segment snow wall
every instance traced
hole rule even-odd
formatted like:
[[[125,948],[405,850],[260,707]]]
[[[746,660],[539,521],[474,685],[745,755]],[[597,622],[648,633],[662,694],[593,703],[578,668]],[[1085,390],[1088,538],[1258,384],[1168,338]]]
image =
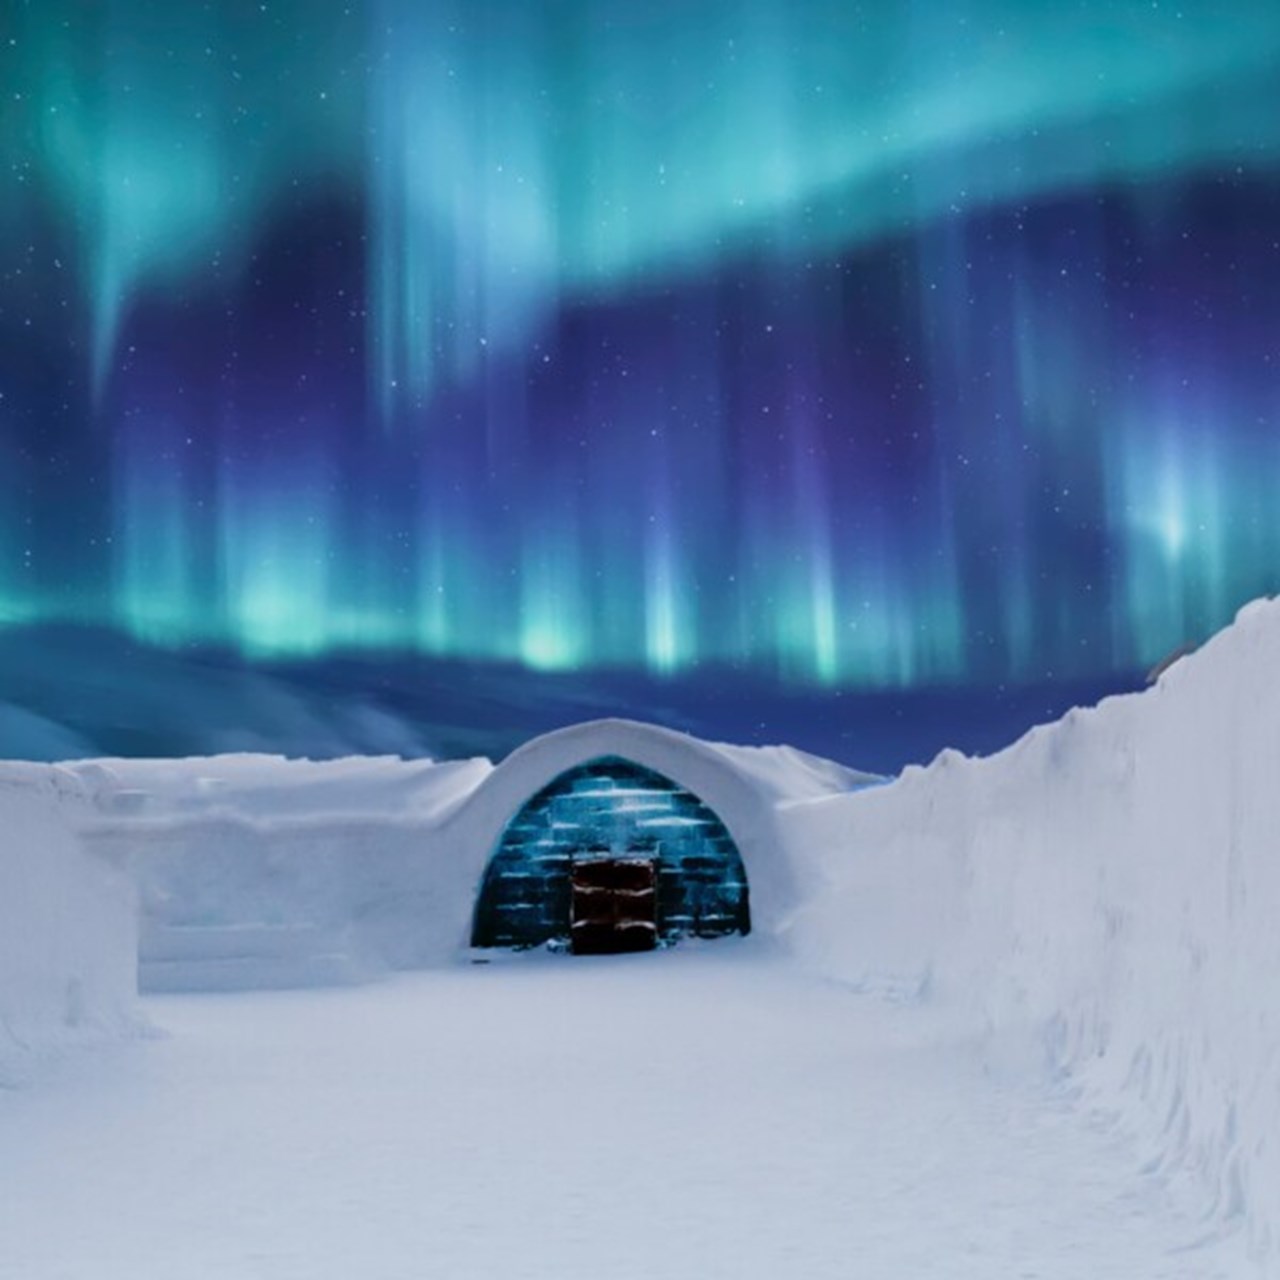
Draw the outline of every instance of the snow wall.
[[[92,771],[81,778],[55,766],[0,764],[0,1087],[20,1077],[39,1056],[71,1041],[124,1031],[132,1025],[137,946],[132,880],[125,867],[84,848],[76,833],[77,826],[94,812],[97,799]]]
[[[317,762],[249,754],[171,761],[109,760],[68,767],[102,771],[114,780],[116,811],[85,828],[90,844],[113,861],[129,860],[136,876],[140,918],[138,981],[144,991],[229,990],[333,985],[364,981],[388,970],[444,964],[457,950],[458,915],[470,890],[442,854],[435,832],[443,816],[466,799],[493,768],[483,759],[444,763],[361,757]]]
[[[1254,604],[1200,651],[1176,663],[1148,692],[1110,700],[1033,731],[1000,755],[975,761],[950,752],[872,792],[792,807],[787,823],[796,857],[804,860],[805,904],[788,924],[787,936],[805,962],[858,987],[948,1003],[1002,1054],[1029,1052],[1131,1136],[1175,1193],[1210,1199],[1205,1232],[1243,1230],[1262,1274],[1280,1275],[1280,600]]]
[[[221,990],[358,982],[382,971],[447,963],[466,951],[479,887],[504,827],[530,797],[565,771],[602,756],[619,755],[661,773],[696,793],[727,825],[747,865],[754,928],[770,934],[797,903],[786,843],[778,824],[778,801],[845,793],[871,778],[787,747],[747,748],[711,744],[660,727],[607,719],[554,731],[531,741],[496,767],[481,759],[442,764],[386,758],[315,762],[249,755],[175,761],[103,761],[71,768],[100,771],[114,779],[116,811],[88,831],[93,846],[136,867],[141,913],[139,980],[144,990]]]

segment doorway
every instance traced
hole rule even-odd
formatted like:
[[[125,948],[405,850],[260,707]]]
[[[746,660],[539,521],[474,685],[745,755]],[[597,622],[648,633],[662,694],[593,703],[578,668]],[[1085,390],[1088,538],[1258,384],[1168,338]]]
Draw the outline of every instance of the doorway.
[[[613,954],[654,949],[657,943],[657,863],[654,859],[618,857],[603,854],[574,860],[571,871],[571,910],[570,927],[571,949],[576,954]]]
[[[685,937],[713,938],[750,932],[749,890],[740,853],[721,819],[697,795],[656,771],[619,757],[594,758],[559,775],[526,801],[507,823],[486,867],[472,919],[472,946],[526,948],[547,945],[576,952],[596,942],[666,947]],[[648,872],[620,870],[581,871],[583,894],[574,912],[574,870],[598,863],[648,865]],[[596,905],[613,920],[636,920],[640,928],[589,928]],[[592,900],[586,880],[595,874],[607,880],[595,888],[605,891]],[[623,883],[644,875],[653,889],[652,899],[645,896],[646,885]],[[574,943],[574,920],[580,921],[581,948]]]

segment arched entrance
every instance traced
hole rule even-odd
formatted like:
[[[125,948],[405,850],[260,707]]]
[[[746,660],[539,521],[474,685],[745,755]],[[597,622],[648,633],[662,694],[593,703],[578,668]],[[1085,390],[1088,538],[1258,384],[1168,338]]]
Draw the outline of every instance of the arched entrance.
[[[695,795],[663,775],[620,757],[601,757],[564,772],[528,800],[506,826],[486,869],[473,921],[472,946],[527,948],[557,941],[578,951],[634,950],[672,943],[683,936],[711,937],[750,932],[748,886],[740,852],[721,819]]]

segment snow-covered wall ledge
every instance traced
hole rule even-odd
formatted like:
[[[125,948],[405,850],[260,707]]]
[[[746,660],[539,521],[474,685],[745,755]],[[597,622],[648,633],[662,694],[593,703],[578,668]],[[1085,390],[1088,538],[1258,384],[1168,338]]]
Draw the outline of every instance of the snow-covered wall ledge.
[[[890,988],[949,1003],[980,1031],[1007,1043],[1029,1033],[1052,1067],[1138,1139],[1145,1156],[1176,1192],[1195,1194],[1207,1207],[1207,1231],[1242,1231],[1262,1275],[1280,1272],[1280,604],[1269,600],[1243,610],[1234,625],[1166,672],[1154,689],[1070,714],[987,760],[945,753],[927,769],[911,768],[894,784],[858,795],[794,807],[788,815],[797,855],[807,854],[808,904],[790,923],[797,952],[830,974],[859,985]]]
[[[602,757],[621,756],[691,789],[727,826],[744,861],[750,884],[753,931],[768,937],[796,904],[787,851],[777,818],[779,804],[841,792],[879,780],[786,747],[739,747],[709,743],[657,726],[610,718],[553,731],[527,743],[496,767],[482,759],[441,763],[383,758],[318,762],[249,755],[163,761],[98,761],[71,766],[77,774],[112,778],[114,808],[84,829],[92,848],[135,868],[140,904],[139,980],[144,992],[302,986],[364,981],[387,970],[453,963],[469,950],[476,902],[488,863],[507,824],[535,794],[566,771]]]
[[[201,759],[84,762],[70,766],[76,774],[110,776],[114,785],[113,804],[82,829],[90,848],[108,859],[130,863],[137,884],[139,907],[139,982],[144,992],[315,986],[365,981],[391,969],[429,966],[450,960],[471,911],[470,884],[458,885],[458,867],[446,866],[435,834],[442,817],[469,795],[493,768],[486,759],[446,762],[356,758],[320,762],[256,755],[233,755]]]
[[[16,1081],[44,1053],[71,1041],[120,1033],[132,1027],[136,982],[136,929],[133,882],[125,867],[86,849],[76,831],[96,810],[99,792],[92,777],[79,778],[59,767],[5,763],[0,764],[0,1086]]]

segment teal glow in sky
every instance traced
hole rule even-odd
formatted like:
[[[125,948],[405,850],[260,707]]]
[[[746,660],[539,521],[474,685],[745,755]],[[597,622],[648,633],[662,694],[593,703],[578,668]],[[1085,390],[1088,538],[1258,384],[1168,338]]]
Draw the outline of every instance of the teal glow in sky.
[[[1136,667],[1224,622],[1248,596],[1280,588],[1280,33],[1280,8],[1264,3],[942,3],[855,6],[815,0],[659,3],[385,0],[381,3],[0,0],[5,199],[0,202],[0,624],[51,618],[114,625],[159,644],[226,643],[257,656],[392,647],[569,670],[606,666],[672,673],[725,661],[820,685],[878,686],[1017,680]]]

